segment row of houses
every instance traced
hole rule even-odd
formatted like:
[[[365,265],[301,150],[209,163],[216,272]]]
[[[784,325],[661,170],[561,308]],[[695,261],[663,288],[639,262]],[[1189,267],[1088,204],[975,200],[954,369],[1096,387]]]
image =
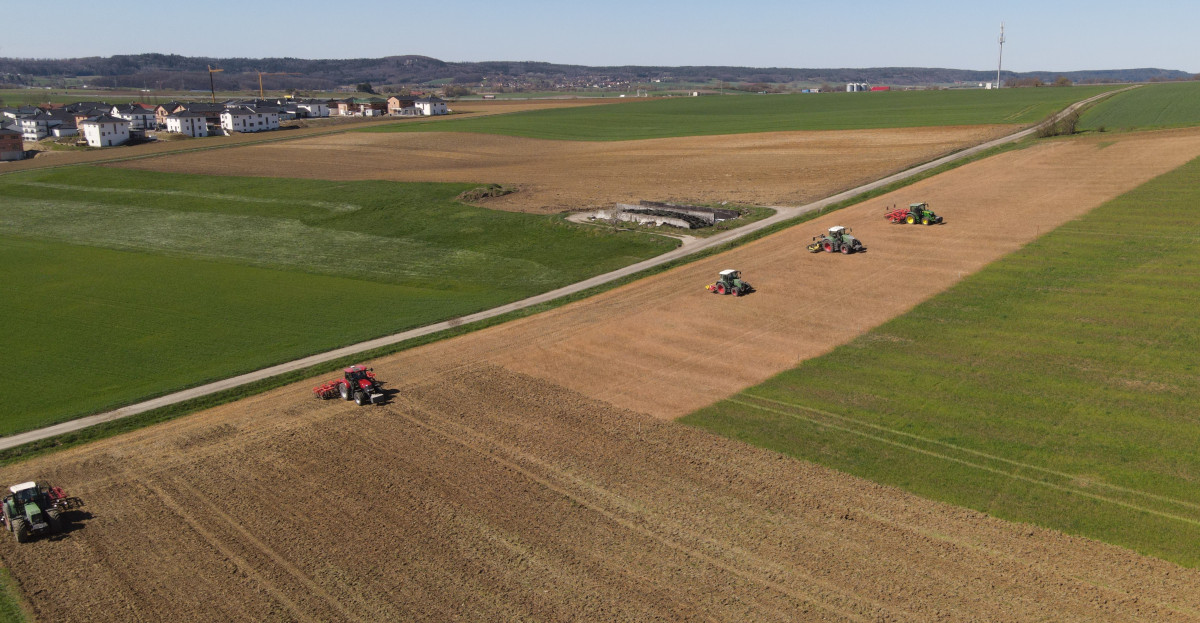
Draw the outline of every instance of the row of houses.
[[[25,107],[0,109],[0,160],[20,159],[25,154],[21,141],[35,142],[50,137],[81,136],[91,147],[111,147],[146,137],[148,131],[162,131],[196,137],[213,135],[277,130],[283,120],[332,116],[423,116],[448,114],[446,103],[442,98],[394,96],[389,98],[353,98],[341,100],[303,99],[259,100],[233,100],[221,103],[185,102],[169,102],[155,106],[143,104],[108,105],[102,102],[78,102],[59,107]]]

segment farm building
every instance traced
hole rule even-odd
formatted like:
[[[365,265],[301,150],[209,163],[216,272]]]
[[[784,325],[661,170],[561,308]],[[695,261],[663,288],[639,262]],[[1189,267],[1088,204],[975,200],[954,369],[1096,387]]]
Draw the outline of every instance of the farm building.
[[[242,106],[226,109],[220,115],[222,128],[229,132],[254,132],[274,130],[279,128],[278,111],[273,108],[264,108],[254,109]]]
[[[864,92],[870,90],[870,85],[867,83],[848,83],[846,89],[847,92]]]
[[[80,124],[80,128],[89,146],[96,147],[107,147],[121,145],[130,140],[130,121],[108,115],[103,115],[86,120]]]
[[[414,102],[416,107],[422,114],[427,116],[448,114],[448,109],[445,100],[434,96],[419,99]]]
[[[892,90],[890,86],[875,86],[870,88],[870,91],[875,92],[888,91]]]
[[[208,126],[206,118],[203,113],[183,111],[166,116],[166,132],[183,134],[193,137],[203,137],[208,136]]]
[[[22,160],[25,156],[23,142],[23,136],[20,131],[5,129],[0,129],[0,161]]]

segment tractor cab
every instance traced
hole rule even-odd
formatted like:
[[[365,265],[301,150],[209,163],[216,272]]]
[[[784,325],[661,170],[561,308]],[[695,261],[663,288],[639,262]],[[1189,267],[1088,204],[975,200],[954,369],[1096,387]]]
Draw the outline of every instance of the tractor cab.
[[[34,501],[38,496],[38,487],[33,481],[11,486],[10,491],[13,495],[14,500],[19,504],[23,505]]]
[[[728,269],[719,272],[720,280],[731,284],[740,278],[740,271],[736,270]]]
[[[928,210],[928,204],[925,202],[918,203],[914,203],[909,205],[909,210],[913,212],[920,212],[924,210]]]
[[[344,374],[347,381],[355,382],[360,380],[373,378],[374,375],[370,373],[371,369],[365,367],[360,365],[356,365],[344,369]]]
[[[850,231],[843,226],[836,226],[829,228],[829,237],[839,241],[844,235]]]

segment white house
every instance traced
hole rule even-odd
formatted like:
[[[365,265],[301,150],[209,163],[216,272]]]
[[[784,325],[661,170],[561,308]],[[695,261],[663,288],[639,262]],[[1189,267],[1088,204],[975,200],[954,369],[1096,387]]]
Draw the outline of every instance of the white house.
[[[228,132],[254,132],[274,130],[279,129],[279,120],[277,111],[272,108],[262,108],[254,109],[243,106],[238,106],[227,109],[221,113],[221,127]]]
[[[142,131],[155,129],[156,125],[156,114],[154,110],[146,109],[134,104],[121,105],[113,106],[109,114],[112,116],[131,121],[131,131]]]
[[[20,128],[22,132],[24,141],[32,142],[40,140],[50,135],[50,128],[61,124],[61,120],[53,117],[49,114],[40,110],[32,115],[23,117],[19,119]]]
[[[165,117],[166,131],[170,133],[179,133],[194,137],[204,137],[208,136],[208,128],[205,114],[197,112],[184,111],[171,114]]]
[[[107,115],[103,115],[82,121],[79,126],[89,146],[94,147],[109,147],[123,144],[129,140],[131,121]]]
[[[435,96],[431,96],[425,98],[417,99],[414,104],[417,109],[424,115],[428,116],[435,115],[444,115],[449,113],[445,101]]]
[[[327,102],[315,100],[306,100],[296,102],[296,106],[298,110],[306,111],[308,117],[326,117],[330,116],[330,111]]]

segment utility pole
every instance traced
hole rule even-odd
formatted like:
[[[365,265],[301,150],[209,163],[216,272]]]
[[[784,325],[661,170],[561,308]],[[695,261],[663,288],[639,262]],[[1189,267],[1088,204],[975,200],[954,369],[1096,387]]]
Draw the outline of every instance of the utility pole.
[[[998,41],[999,43],[999,54],[997,74],[996,84],[996,88],[1000,89],[1000,79],[1002,63],[1003,46],[1005,42],[1004,29],[1004,24],[1002,21],[1000,29],[1000,33]]]

